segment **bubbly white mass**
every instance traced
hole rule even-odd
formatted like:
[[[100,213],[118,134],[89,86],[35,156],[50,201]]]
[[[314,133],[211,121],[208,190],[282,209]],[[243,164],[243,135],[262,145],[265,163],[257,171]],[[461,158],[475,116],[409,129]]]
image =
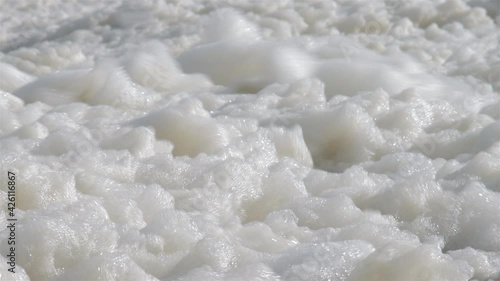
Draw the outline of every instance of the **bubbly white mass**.
[[[212,0],[157,1],[97,0],[66,1],[0,0],[0,164],[0,222],[7,226],[7,170],[16,172],[17,274],[7,272],[8,229],[0,231],[0,281],[92,280],[219,281],[240,280],[433,281],[500,280],[500,2],[484,0],[335,0],[220,1]]]

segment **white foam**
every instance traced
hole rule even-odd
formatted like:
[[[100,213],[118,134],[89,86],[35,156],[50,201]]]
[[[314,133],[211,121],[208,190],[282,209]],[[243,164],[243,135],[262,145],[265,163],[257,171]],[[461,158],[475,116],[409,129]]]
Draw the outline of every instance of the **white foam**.
[[[143,1],[137,4],[126,0],[33,2],[21,0],[2,6],[0,46],[0,183],[8,183],[5,170],[16,171],[16,273],[7,272],[8,229],[0,232],[0,280],[334,280],[343,281],[500,280],[500,69],[498,61],[500,28],[497,11],[482,1],[300,1]],[[7,206],[7,184],[0,184],[0,205]],[[5,206],[0,213],[0,221],[6,226],[9,215]]]

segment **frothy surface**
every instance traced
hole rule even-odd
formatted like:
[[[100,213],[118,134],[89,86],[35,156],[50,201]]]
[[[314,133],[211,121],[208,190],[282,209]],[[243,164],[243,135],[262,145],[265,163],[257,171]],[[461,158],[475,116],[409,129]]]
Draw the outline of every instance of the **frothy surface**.
[[[169,280],[330,280],[347,281],[500,280],[500,15],[498,3],[477,0],[343,1],[121,1],[3,1],[2,5],[0,44],[0,182],[7,183],[6,170],[17,172],[17,274],[7,273],[7,230],[0,231],[0,280]],[[0,205],[7,206],[7,186],[0,185]],[[7,226],[7,209],[0,211],[1,222]]]

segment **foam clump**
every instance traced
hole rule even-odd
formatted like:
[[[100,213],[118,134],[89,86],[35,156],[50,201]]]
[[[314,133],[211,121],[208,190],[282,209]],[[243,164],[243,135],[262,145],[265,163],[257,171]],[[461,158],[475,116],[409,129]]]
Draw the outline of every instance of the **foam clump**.
[[[135,85],[121,68],[112,62],[101,62],[94,68],[90,70],[84,69],[67,70],[57,73],[47,75],[17,90],[14,94],[27,102],[40,101],[50,105],[57,105],[75,102],[83,102],[91,104],[105,104],[119,107],[142,108],[150,107],[155,100],[158,100],[159,95],[145,91],[145,90]]]
[[[468,265],[464,263],[454,263],[451,258],[444,256],[437,248],[430,246],[424,246],[416,248],[407,244],[390,243],[388,245],[370,255],[360,264],[360,268],[351,275],[347,280],[366,280],[367,278],[373,280],[400,280],[403,278],[406,280],[438,280],[444,278],[452,278],[455,280],[470,280],[472,273],[472,268]]]
[[[145,87],[153,89],[158,92],[166,94],[183,90],[194,90],[207,87],[211,84],[207,79],[202,76],[196,75],[185,75],[180,69],[177,62],[171,56],[167,48],[158,42],[152,42],[131,55],[126,59],[125,68],[133,81]]]
[[[100,255],[93,257],[62,275],[54,280],[66,280],[66,278],[71,278],[74,280],[108,280],[111,276],[120,280],[129,281],[135,280],[156,281],[158,279],[144,272],[131,258],[126,255],[115,255],[108,254],[104,255]],[[99,271],[89,271],[88,268],[99,268]]]
[[[312,59],[306,54],[295,48],[272,43],[253,43],[249,45],[246,41],[236,41],[222,41],[200,46],[182,54],[179,58],[179,61],[183,70],[188,73],[201,73],[205,74],[215,83],[227,86],[237,91],[248,92],[256,92],[273,82],[289,82],[309,76],[312,69]]]
[[[346,162],[355,161],[367,161],[383,150],[384,138],[379,128],[377,127],[372,118],[363,108],[353,104],[345,104],[327,111],[311,112],[301,117],[297,121],[304,130],[304,138],[310,149],[316,165],[321,165],[325,169],[337,169],[335,166],[341,169],[346,166]],[[322,120],[337,120],[334,122],[328,122],[322,127],[314,126]]]
[[[57,212],[57,217],[53,216],[49,219],[42,220],[39,214],[25,217],[25,223],[20,224],[19,228],[21,235],[20,239],[26,241],[25,246],[18,246],[20,263],[24,263],[24,268],[31,278],[35,278],[39,280],[48,280],[56,276],[61,269],[73,266],[83,257],[112,249],[117,244],[117,235],[111,230],[112,224],[108,221],[106,212],[99,203],[93,200],[81,201],[67,207],[65,211],[73,215],[64,215],[63,211],[55,211],[47,210],[45,214],[49,216],[53,212]],[[33,245],[33,239],[40,235],[48,237],[52,237],[49,243]],[[101,229],[97,233],[95,229]]]
[[[243,40],[248,41],[259,40],[261,37],[259,28],[235,10],[228,8],[224,8],[222,9],[218,9],[211,13],[210,17],[207,21],[207,23],[204,28],[204,42],[211,43],[209,42],[228,41],[236,41]]]
[[[150,114],[132,122],[134,126],[152,126],[155,130],[158,138],[170,140],[174,145],[173,155],[184,155],[195,156],[201,152],[212,153],[229,143],[229,136],[225,128],[214,121],[198,100],[189,100],[182,103],[178,108],[172,109],[166,108]]]
[[[182,54],[178,59],[183,70],[188,73],[202,73],[208,75],[213,82],[230,87],[237,91],[250,92],[255,92],[274,82],[289,82],[309,76],[312,69],[312,58],[305,53],[294,47],[259,40],[260,36],[257,27],[232,10],[221,10],[214,13],[205,29],[205,39],[202,44],[193,49]]]
[[[11,92],[16,89],[33,80],[32,76],[19,70],[13,66],[9,64],[5,63],[0,63],[0,75],[2,78],[0,81],[0,88],[2,91]]]

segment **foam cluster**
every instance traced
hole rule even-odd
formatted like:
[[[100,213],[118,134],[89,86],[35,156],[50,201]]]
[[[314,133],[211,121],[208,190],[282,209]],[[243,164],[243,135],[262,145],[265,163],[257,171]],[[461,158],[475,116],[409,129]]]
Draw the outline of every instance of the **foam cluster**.
[[[469,281],[500,280],[500,18],[498,8],[483,1],[448,0],[438,1],[210,1],[106,1],[70,1],[58,7],[25,0],[8,5],[0,17],[5,24],[0,59],[0,222],[7,226],[7,171],[16,172],[17,264],[15,275],[8,272],[8,228],[0,231],[0,281],[113,280],[182,281],[206,280]],[[56,10],[53,17],[43,17],[44,12]],[[14,19],[25,18],[24,25]]]

